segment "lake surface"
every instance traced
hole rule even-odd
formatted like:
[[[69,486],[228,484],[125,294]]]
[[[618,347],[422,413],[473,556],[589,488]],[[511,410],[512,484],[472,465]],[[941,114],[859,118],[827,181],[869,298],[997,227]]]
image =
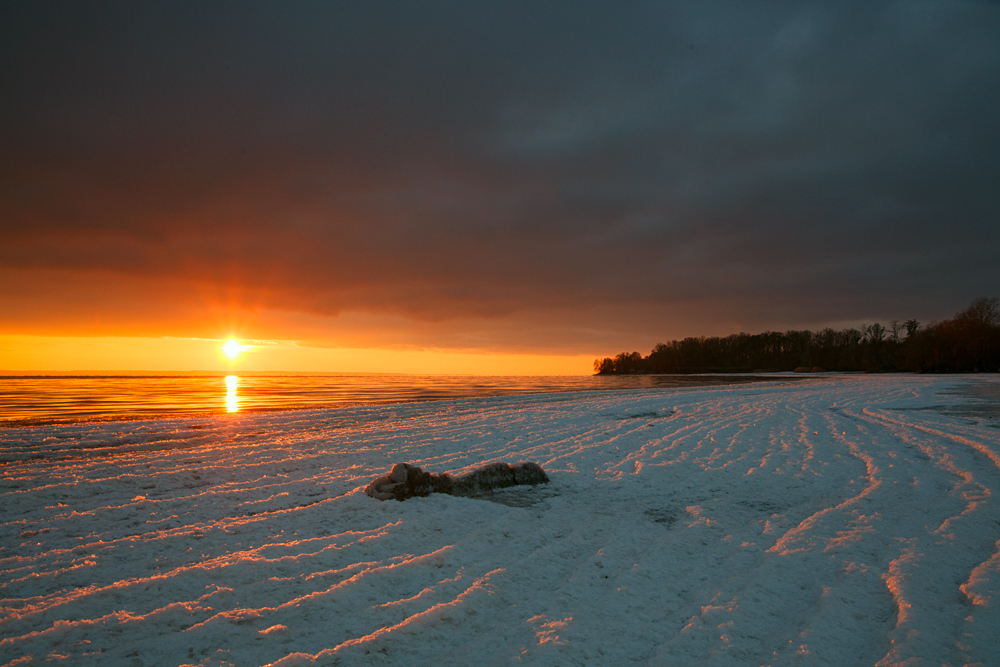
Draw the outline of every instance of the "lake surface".
[[[59,422],[130,419],[185,415],[314,408],[538,393],[636,389],[742,383],[770,379],[790,379],[786,376],[645,375],[641,376],[468,376],[263,374],[243,375],[200,374],[179,375],[0,376],[0,426],[22,426]]]

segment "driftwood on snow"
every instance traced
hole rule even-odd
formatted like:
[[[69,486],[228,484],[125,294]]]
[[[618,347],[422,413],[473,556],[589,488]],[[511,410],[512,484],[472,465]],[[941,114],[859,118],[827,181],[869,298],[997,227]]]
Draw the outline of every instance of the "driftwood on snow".
[[[411,497],[426,496],[433,492],[470,497],[488,493],[496,489],[525,484],[532,485],[549,482],[549,477],[536,462],[519,462],[513,466],[502,462],[495,462],[482,467],[468,474],[456,477],[446,474],[432,474],[408,463],[395,464],[390,473],[372,481],[364,490],[367,495],[382,500],[395,499],[401,501]]]

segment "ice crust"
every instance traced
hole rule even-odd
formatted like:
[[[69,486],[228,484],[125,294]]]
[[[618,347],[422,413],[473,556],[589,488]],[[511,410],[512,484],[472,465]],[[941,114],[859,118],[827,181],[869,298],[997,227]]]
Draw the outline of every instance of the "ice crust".
[[[0,430],[0,665],[510,665],[1000,665],[1000,431],[992,418],[941,413],[961,399],[950,392],[963,383],[999,381],[991,377],[835,376],[791,382],[704,388],[557,394],[354,408]],[[403,502],[374,502],[362,489],[400,460],[454,478],[504,459],[538,461],[551,482],[496,491],[488,500],[435,493]]]
[[[493,462],[459,477],[453,477],[447,473],[437,474],[425,472],[417,466],[406,463],[396,463],[389,473],[374,480],[365,487],[365,494],[380,500],[403,500],[414,497],[425,497],[435,492],[461,496],[492,499],[493,494],[498,490],[518,485],[533,485],[549,482],[548,477],[537,463],[521,461],[512,466],[504,462]]]

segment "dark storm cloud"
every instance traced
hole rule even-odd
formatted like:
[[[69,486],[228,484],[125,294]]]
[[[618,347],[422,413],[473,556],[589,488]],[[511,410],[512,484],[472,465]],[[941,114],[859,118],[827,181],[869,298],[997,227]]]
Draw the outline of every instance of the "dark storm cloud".
[[[697,313],[698,325],[756,328],[857,318],[948,315],[974,296],[999,291],[1000,135],[1000,6],[983,2],[898,3],[635,3],[622,5],[437,3],[112,5],[7,3],[2,10],[0,268],[8,272],[64,270],[86,275],[116,275],[174,286],[179,300],[194,286],[231,289],[234,299],[315,315],[357,310],[442,321],[590,308],[597,328],[634,332],[639,316],[599,315],[623,305],[663,332],[674,312]]]

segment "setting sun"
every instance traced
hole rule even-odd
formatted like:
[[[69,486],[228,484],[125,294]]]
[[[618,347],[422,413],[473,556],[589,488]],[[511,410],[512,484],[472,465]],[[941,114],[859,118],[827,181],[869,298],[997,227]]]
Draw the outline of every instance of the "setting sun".
[[[235,359],[239,354],[249,347],[241,344],[235,339],[229,339],[222,347],[223,352],[231,359]]]

